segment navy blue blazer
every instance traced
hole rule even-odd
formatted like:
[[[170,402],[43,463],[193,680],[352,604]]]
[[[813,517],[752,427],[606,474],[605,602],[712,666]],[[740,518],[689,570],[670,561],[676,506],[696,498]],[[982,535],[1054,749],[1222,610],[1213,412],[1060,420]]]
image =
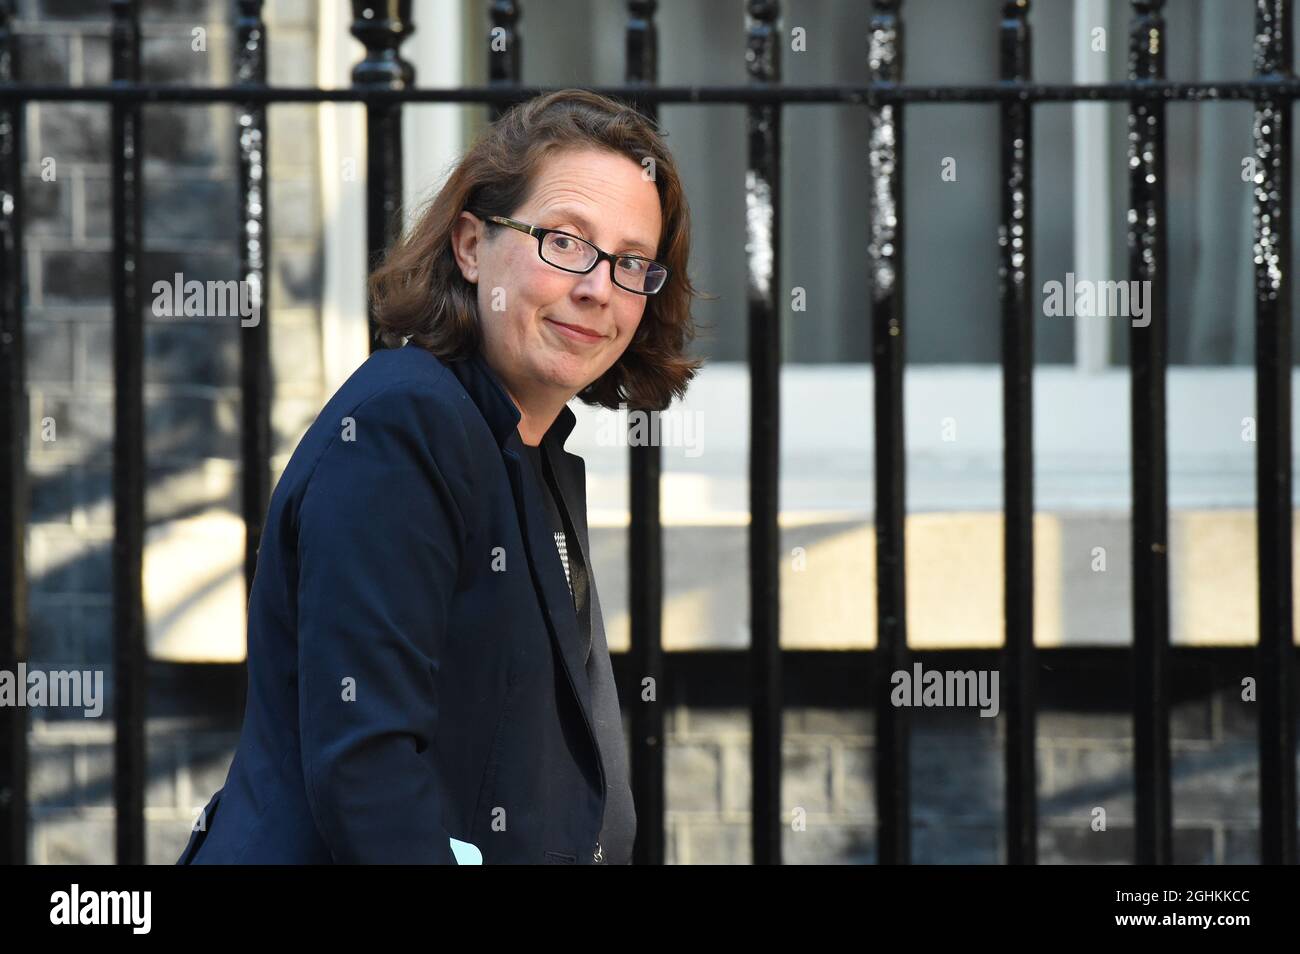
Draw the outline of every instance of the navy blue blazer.
[[[178,863],[456,863],[448,844],[451,837],[477,845],[485,863],[630,863],[635,826],[621,717],[590,559],[583,460],[562,448],[577,419],[566,406],[542,441],[577,533],[589,575],[590,643],[584,636],[546,518],[540,484],[521,451],[518,410],[481,354],[448,363],[411,344],[373,353],[335,393],[302,438],[272,493],[248,605],[248,694],[241,734],[226,780],[208,802]]]

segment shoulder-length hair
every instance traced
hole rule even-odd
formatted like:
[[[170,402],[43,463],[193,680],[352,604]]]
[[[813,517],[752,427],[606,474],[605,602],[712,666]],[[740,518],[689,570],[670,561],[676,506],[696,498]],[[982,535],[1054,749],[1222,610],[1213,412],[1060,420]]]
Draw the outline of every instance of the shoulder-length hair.
[[[652,175],[661,203],[662,234],[655,258],[669,268],[669,280],[657,294],[648,297],[638,330],[617,362],[577,395],[586,403],[613,409],[663,410],[684,392],[702,362],[684,354],[696,331],[690,311],[692,299],[701,296],[687,277],[690,237],[689,211],[675,163],[659,132],[644,116],[625,104],[585,90],[567,88],[515,105],[480,135],[405,236],[398,240],[369,278],[368,290],[384,346],[400,346],[405,338],[447,360],[463,357],[482,346],[475,287],[464,279],[452,253],[452,230],[462,210],[486,209],[510,217],[529,198],[544,159],[558,150],[577,148],[606,149],[628,157]]]

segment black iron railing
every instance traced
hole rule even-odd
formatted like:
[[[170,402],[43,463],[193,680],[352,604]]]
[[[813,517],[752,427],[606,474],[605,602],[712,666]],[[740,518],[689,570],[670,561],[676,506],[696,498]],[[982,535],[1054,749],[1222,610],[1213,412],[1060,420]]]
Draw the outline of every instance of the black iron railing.
[[[1261,861],[1295,862],[1295,650],[1292,627],[1290,319],[1290,108],[1300,89],[1293,74],[1291,0],[1256,0],[1255,78],[1227,83],[1165,81],[1163,0],[1132,0],[1129,81],[1096,85],[1034,84],[1029,76],[1030,0],[1005,2],[1000,23],[1000,83],[963,86],[905,86],[900,0],[874,0],[862,84],[790,87],[780,84],[779,2],[748,0],[747,86],[657,86],[656,0],[628,0],[626,84],[595,88],[655,116],[659,104],[743,104],[748,107],[749,358],[751,377],[749,693],[753,734],[753,861],[779,863],[783,656],[779,644],[779,455],[781,118],[786,107],[823,102],[862,106],[870,134],[870,274],[875,402],[877,646],[861,701],[875,710],[878,861],[910,861],[909,710],[890,705],[890,674],[909,667],[905,597],[903,376],[906,312],[904,305],[903,126],[907,107],[929,103],[998,103],[1001,123],[1001,218],[999,229],[1004,381],[1005,640],[1000,675],[1008,688],[1005,766],[1007,862],[1037,861],[1035,727],[1039,657],[1033,639],[1032,253],[1034,231],[1032,161],[1034,104],[1102,100],[1130,103],[1130,278],[1153,283],[1152,321],[1131,331],[1134,685],[1138,862],[1171,861],[1168,520],[1165,400],[1167,289],[1165,103],[1247,99],[1255,104],[1256,335],[1259,733]],[[0,398],[3,618],[0,664],[11,669],[28,655],[23,535],[26,519],[26,410],[23,342],[21,140],[25,107],[35,101],[107,101],[113,112],[114,379],[116,384],[114,594],[117,852],[122,864],[144,861],[144,651],[141,582],[144,483],[142,378],[140,106],[149,102],[236,104],[242,203],[240,276],[265,292],[268,259],[265,107],[272,103],[361,102],[368,115],[368,263],[373,266],[399,227],[402,107],[408,103],[486,103],[492,113],[547,90],[520,86],[520,3],[496,0],[490,6],[488,86],[420,90],[399,48],[412,29],[409,1],[355,2],[353,34],[367,47],[350,89],[268,88],[261,0],[237,0],[234,87],[188,88],[140,83],[138,9],[134,0],[112,0],[113,85],[71,88],[23,83],[13,55],[12,0],[0,2]],[[662,706],[640,702],[641,679],[662,683],[663,552],[659,512],[660,450],[631,441],[630,652],[619,668],[637,674],[630,696],[633,784],[638,810],[637,862],[660,863],[664,852],[664,720]],[[266,320],[244,333],[242,352],[245,567],[249,584],[269,492],[269,379]],[[0,708],[0,861],[24,861],[27,823],[24,709]]]

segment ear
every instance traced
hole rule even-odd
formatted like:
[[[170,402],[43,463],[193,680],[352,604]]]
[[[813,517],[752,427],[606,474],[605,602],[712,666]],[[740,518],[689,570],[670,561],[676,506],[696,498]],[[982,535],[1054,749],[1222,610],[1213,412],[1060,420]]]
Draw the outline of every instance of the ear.
[[[479,256],[484,235],[485,225],[468,211],[462,211],[452,229],[451,240],[452,252],[458,267],[466,281],[472,284],[477,283],[479,270]]]

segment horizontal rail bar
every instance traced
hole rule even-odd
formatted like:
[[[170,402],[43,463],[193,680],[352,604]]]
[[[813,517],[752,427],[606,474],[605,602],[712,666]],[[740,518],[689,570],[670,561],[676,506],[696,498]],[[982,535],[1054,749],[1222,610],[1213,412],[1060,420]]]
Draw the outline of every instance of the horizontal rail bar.
[[[633,85],[584,87],[602,95],[651,103],[728,104],[808,103],[813,104],[922,103],[1129,101],[1152,99],[1175,101],[1281,100],[1300,98],[1300,78],[1263,78],[1249,80],[1214,82],[1131,81],[1097,84],[1046,84],[1019,82],[932,86],[879,83],[835,86],[826,85],[798,86],[659,86]],[[103,101],[268,103],[351,102],[506,103],[524,100],[563,88],[514,86],[398,89],[282,87],[195,87],[146,83],[74,87],[48,84],[0,84],[0,101]]]

